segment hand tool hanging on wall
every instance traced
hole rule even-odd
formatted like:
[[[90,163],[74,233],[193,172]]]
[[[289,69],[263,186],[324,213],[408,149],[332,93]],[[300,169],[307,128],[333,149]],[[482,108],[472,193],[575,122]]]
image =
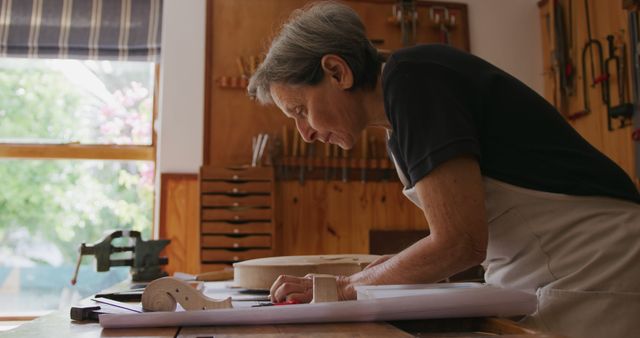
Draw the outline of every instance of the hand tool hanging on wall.
[[[369,147],[368,145],[372,166],[371,164],[372,171],[376,179],[381,179],[382,174],[379,171],[379,166],[380,168],[379,162],[376,144],[376,140],[374,136],[371,136],[368,141],[369,143]]]
[[[316,147],[317,143],[315,141],[313,142],[308,144],[307,149],[307,151],[308,157],[306,161],[307,163],[306,167],[308,172],[312,172],[314,167],[314,162],[316,155]]]
[[[368,149],[368,143],[367,132],[368,131],[364,130],[361,135],[361,147],[362,151],[361,155],[362,161],[360,162],[361,168],[361,182],[364,183],[366,182],[367,165]]]
[[[620,121],[619,129],[631,125],[631,118],[633,115],[633,104],[628,102],[626,92],[626,59],[624,56],[626,51],[623,44],[622,60],[616,53],[615,38],[612,34],[607,36],[608,46],[608,56],[605,60],[605,71],[607,75],[604,84],[606,95],[608,130],[613,132],[613,120],[616,119]],[[617,80],[618,104],[613,106],[611,95],[611,79],[614,73]],[[613,74],[611,71],[613,66]]]
[[[451,45],[450,36],[450,31],[454,28],[456,23],[456,19],[455,15],[451,15],[447,7],[439,6],[433,6],[429,8],[429,17],[432,24],[434,28],[438,30],[440,34],[440,42],[444,44]]]
[[[603,102],[607,102],[606,92],[604,83],[606,79],[606,75],[604,67],[604,62],[601,42],[592,37],[591,30],[589,7],[588,0],[584,1],[585,6],[586,24],[588,39],[582,51],[582,72],[583,106],[583,110],[571,114],[568,118],[571,120],[575,120],[581,117],[585,116],[591,112],[589,94],[589,88],[601,84],[601,93]],[[589,56],[591,85],[588,85],[587,66],[586,68],[587,58],[587,53]],[[599,67],[599,74],[596,73],[594,47]]]
[[[265,133],[261,133],[252,138],[252,156],[251,167],[262,166],[262,159],[266,145],[268,141],[269,135]]]
[[[263,165],[262,164],[265,149],[269,139],[269,135],[267,133],[263,133],[263,137],[262,144],[260,144],[257,159],[257,164]]]
[[[573,67],[569,56],[566,29],[565,30],[564,10],[559,0],[554,0],[554,22],[555,42],[554,59],[556,60],[561,100],[561,106],[564,110],[567,103],[567,97],[573,95],[572,81],[573,75]]]
[[[288,130],[287,126],[283,126],[282,129],[282,157],[281,161],[282,173],[282,177],[283,181],[288,179],[288,165],[289,149],[290,149],[289,145],[289,141]]]
[[[640,0],[623,0],[622,2],[623,8],[631,12],[632,11],[637,10],[639,5],[640,5]]]
[[[247,76],[249,72],[242,57],[237,57],[236,60],[236,66],[238,67],[239,75],[242,77],[247,77]]]
[[[272,166],[274,169],[274,173],[276,180],[281,179],[282,175],[282,169],[281,162],[278,160],[282,158],[282,141],[277,133],[270,134],[269,135],[269,141],[266,146],[265,150],[266,154],[263,164],[267,166]]]
[[[343,183],[348,181],[349,171],[349,150],[345,149],[341,149],[342,153],[342,179]]]
[[[295,181],[295,168],[298,164],[299,163],[295,163],[299,160],[299,154],[300,136],[298,132],[294,128],[293,132],[292,143],[291,141],[292,145],[291,157],[293,161],[291,164],[291,170],[293,171],[292,176]]]
[[[259,65],[260,61],[259,57],[255,56],[256,55],[253,55],[249,56],[249,75],[253,75],[257,69]]]
[[[637,110],[638,101],[640,98],[640,43],[640,39],[638,17],[638,13],[635,11],[630,11],[628,15],[628,26],[630,37],[630,47],[632,74],[632,86],[631,90],[632,94],[632,98]]]
[[[337,145],[333,144],[332,145],[331,157],[332,159],[332,164],[331,166],[332,174],[330,175],[331,179],[335,179],[338,180],[339,178],[339,174],[338,170],[339,164],[339,157],[340,149]]]
[[[585,49],[589,51],[590,58],[591,80],[591,87],[594,87],[599,84],[603,85],[602,84],[606,81],[607,75],[604,69],[604,62],[602,50],[602,45],[599,40],[593,38],[591,30],[591,23],[589,7],[589,0],[585,0],[585,6],[586,24],[588,36],[588,40],[585,45]],[[593,44],[597,46],[599,68],[600,74],[596,77],[594,61],[595,63],[593,52]],[[606,102],[606,97],[607,93],[601,85],[601,92],[603,102]]]
[[[401,30],[402,45],[405,47],[415,45],[417,28],[418,16],[415,4],[415,0],[398,0],[396,4],[392,8],[392,15],[388,21],[400,26]]]
[[[395,170],[395,162],[393,158],[392,152],[390,148],[387,143],[383,141],[382,143],[384,146],[386,156],[387,157],[381,161],[385,164],[382,166],[383,170],[383,181],[389,181],[391,178],[392,171]]]
[[[324,156],[323,160],[324,170],[324,179],[325,181],[329,181],[330,177],[331,169],[330,171],[331,165],[331,149],[332,145],[328,142],[324,144]]]
[[[631,49],[632,83],[632,96],[635,112],[633,119],[634,130],[632,133],[632,138],[635,142],[635,159],[636,177],[640,179],[640,114],[638,114],[640,103],[640,31],[640,27],[638,18],[637,5],[638,1],[627,1],[631,3],[632,7],[624,7],[629,10],[628,17],[628,25],[630,37]]]
[[[568,22],[567,29],[568,27],[567,38],[567,67],[566,72],[569,78],[570,97],[575,94],[576,86],[576,75],[577,71],[576,66],[576,62],[577,58],[576,51],[577,50],[576,45],[575,30],[573,16],[574,18],[573,0],[568,0]]]
[[[299,143],[300,155],[297,159],[299,163],[299,181],[300,185],[304,185],[305,177],[305,163],[307,159],[307,144],[302,137],[298,137],[297,140]]]
[[[550,55],[551,65],[549,69],[549,73],[553,79],[551,82],[553,87],[552,92],[552,102],[553,106],[559,109],[560,105],[558,97],[558,75],[558,67],[555,56],[555,49],[550,50]],[[548,36],[548,41],[553,41],[553,35],[554,30],[551,25],[551,14],[547,12],[544,17],[545,25]]]

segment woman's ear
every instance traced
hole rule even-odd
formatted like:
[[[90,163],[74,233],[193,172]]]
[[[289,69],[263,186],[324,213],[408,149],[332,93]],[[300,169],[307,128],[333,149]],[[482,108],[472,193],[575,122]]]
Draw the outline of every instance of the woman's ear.
[[[331,81],[337,85],[342,89],[352,89],[354,80],[353,78],[353,74],[349,66],[345,60],[338,56],[333,54],[327,54],[322,57],[321,61],[321,65],[325,75],[329,77]]]

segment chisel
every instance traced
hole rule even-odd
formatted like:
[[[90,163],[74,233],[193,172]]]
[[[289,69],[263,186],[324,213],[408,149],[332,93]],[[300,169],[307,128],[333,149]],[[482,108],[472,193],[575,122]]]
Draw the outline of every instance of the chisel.
[[[348,161],[349,151],[345,149],[342,149],[342,157],[343,161],[342,166],[343,164],[342,171],[342,180],[343,182],[347,182],[348,180]]]
[[[297,140],[299,142],[299,146],[300,152],[298,160],[299,160],[299,181],[300,185],[304,185],[305,165],[306,158],[307,152],[307,143],[300,137],[298,137]],[[297,132],[296,135],[298,135]]]
[[[369,141],[369,147],[370,155],[372,166],[372,170],[374,174],[379,174],[378,169],[379,165],[378,163],[379,161],[377,153],[375,137],[372,136],[368,141]],[[374,175],[377,176],[379,175]]]
[[[247,75],[247,68],[242,58],[241,57],[237,57],[239,58],[236,58],[236,66],[238,67],[239,75],[242,77],[246,77]]]
[[[323,162],[324,168],[324,179],[325,181],[329,181],[330,175],[331,161],[330,156],[331,158],[331,149],[332,145],[329,143],[325,143],[324,146],[324,158]]]
[[[306,166],[308,172],[312,172],[313,170],[314,165],[315,153],[316,144],[317,143],[313,142],[308,144],[307,151],[308,157]]]
[[[334,144],[332,145],[331,160],[331,164],[332,162],[331,169],[331,178],[334,179],[338,180],[339,179],[338,174],[339,176],[338,172],[339,160],[338,161],[339,153],[338,146]]]
[[[281,164],[282,168],[283,180],[287,180],[288,178],[288,172],[287,168],[288,164],[289,148],[289,143],[287,126],[283,126],[282,129],[282,159]]]
[[[295,171],[299,154],[299,139],[300,137],[296,129],[293,131],[292,144],[291,159],[290,166],[293,173],[292,174],[292,180],[295,180]]]
[[[368,153],[367,148],[368,143],[367,132],[368,131],[364,130],[361,135],[362,153],[361,170],[361,182],[364,183],[366,182],[367,162],[367,157]]]

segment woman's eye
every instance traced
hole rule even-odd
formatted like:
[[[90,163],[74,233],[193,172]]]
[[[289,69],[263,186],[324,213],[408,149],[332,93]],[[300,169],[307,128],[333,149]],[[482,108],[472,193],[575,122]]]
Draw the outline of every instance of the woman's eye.
[[[305,110],[301,108],[295,110],[297,111],[295,112],[298,117],[304,117],[306,114]]]

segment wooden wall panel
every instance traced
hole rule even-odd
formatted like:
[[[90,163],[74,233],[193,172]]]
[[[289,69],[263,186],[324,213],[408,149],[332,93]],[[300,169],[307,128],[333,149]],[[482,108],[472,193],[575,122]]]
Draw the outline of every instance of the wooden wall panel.
[[[171,274],[177,271],[195,274],[200,272],[200,258],[199,199],[198,174],[176,174],[162,173],[161,180],[160,234],[160,238],[172,240],[164,254],[169,258],[169,263],[164,270]]]
[[[208,5],[208,19],[207,92],[205,126],[204,165],[224,166],[250,163],[251,145],[251,137],[259,133],[279,135],[283,124],[294,130],[293,122],[285,117],[275,106],[262,106],[248,99],[245,91],[241,89],[220,88],[216,83],[216,79],[225,76],[240,76],[236,59],[240,57],[258,56],[264,54],[270,40],[277,32],[279,27],[289,16],[292,11],[305,5],[308,0],[209,0]],[[399,26],[388,22],[395,0],[353,0],[345,2],[360,14],[366,26],[369,38],[384,41],[378,48],[388,50],[393,50],[401,47],[401,31]],[[418,10],[417,42],[439,42],[439,31],[428,21],[429,11],[427,6],[446,6],[457,9],[457,25],[450,35],[452,44],[462,49],[469,50],[467,7],[462,4],[421,1]]]
[[[558,85],[558,70],[553,68],[554,64],[552,55],[555,51],[555,38],[553,30],[555,17],[553,13],[553,1],[544,0],[539,2],[541,27],[542,31],[542,48],[545,73],[545,98],[554,105],[566,116],[584,109],[583,97],[582,50],[588,39],[584,1],[573,1],[572,11],[573,31],[573,41],[570,45],[570,57],[573,61],[576,72],[575,83],[575,93],[562,102],[560,95],[560,89]],[[635,144],[631,137],[632,127],[609,131],[607,127],[607,109],[601,98],[600,85],[590,86],[588,81],[588,95],[591,108],[591,114],[570,122],[579,133],[594,146],[609,157],[625,170],[638,183],[635,165]],[[621,2],[589,0],[592,37],[602,43],[604,59],[608,56],[608,52],[606,36],[612,33],[616,38],[617,44],[624,42],[627,46],[627,53],[629,53],[629,46],[627,22],[627,11],[623,10]],[[617,104],[617,79],[614,75],[611,79],[611,91],[613,102]],[[569,0],[559,0],[566,12],[565,22],[568,22],[569,12]],[[587,62],[588,80],[590,77],[590,66]],[[627,54],[627,60],[631,60],[631,56]],[[632,86],[629,80],[627,88]]]
[[[339,182],[309,181],[301,185],[297,182],[278,182],[278,189],[280,193],[278,207],[283,212],[277,220],[277,230],[279,238],[279,247],[278,254],[291,255],[335,253],[366,253],[369,249],[369,229],[426,230],[428,226],[421,210],[406,200],[401,191],[401,184],[396,182]]]
[[[240,76],[235,60],[239,57],[257,56],[262,52],[279,23],[285,20],[290,12],[305,2],[298,0],[280,0],[276,6],[273,1],[255,0],[211,0],[208,4],[211,15],[210,30],[213,34],[207,42],[212,45],[208,61],[211,71],[206,75],[211,79],[217,79],[223,76]],[[251,163],[251,137],[263,132],[273,134],[278,133],[283,125],[294,126],[274,107],[265,107],[249,100],[244,90],[219,88],[214,82],[206,94],[210,97],[205,133],[208,133],[209,143],[204,145],[204,165],[220,166]]]

